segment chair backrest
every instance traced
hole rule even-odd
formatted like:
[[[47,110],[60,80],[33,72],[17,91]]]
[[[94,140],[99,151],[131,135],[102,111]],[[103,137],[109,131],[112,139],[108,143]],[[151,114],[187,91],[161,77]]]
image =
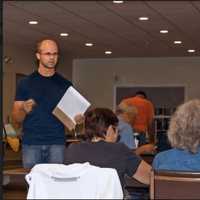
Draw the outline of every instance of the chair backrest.
[[[150,194],[151,199],[200,199],[200,172],[193,172],[173,171],[152,171],[151,173]]]
[[[88,163],[75,163],[70,165],[58,164],[37,164],[32,168],[30,173],[26,175],[26,180],[29,185],[29,191],[28,189],[27,199],[123,199],[123,193],[119,177],[115,169],[107,168],[102,168],[91,165]]]

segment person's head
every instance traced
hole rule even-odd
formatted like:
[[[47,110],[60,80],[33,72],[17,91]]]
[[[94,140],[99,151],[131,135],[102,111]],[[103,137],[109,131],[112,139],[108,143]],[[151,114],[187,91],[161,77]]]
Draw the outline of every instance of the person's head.
[[[37,43],[36,54],[36,56],[39,62],[39,67],[43,67],[49,69],[55,68],[58,61],[58,47],[57,43],[53,40],[49,39],[45,39]]]
[[[171,146],[176,148],[183,149],[187,150],[193,153],[197,152],[197,150],[200,145],[200,100],[196,99],[187,102],[179,106],[174,114],[171,119],[168,132],[168,138],[171,144]]]
[[[146,93],[143,91],[138,91],[134,94],[137,96],[138,96],[142,97],[146,99],[147,97]]]
[[[138,112],[136,107],[132,105],[125,103],[123,101],[117,106],[116,113],[117,115],[121,117],[124,121],[128,123],[132,123],[135,119]]]
[[[91,140],[95,137],[99,137],[105,139],[105,137],[107,133],[108,128],[111,124],[112,125],[114,129],[118,124],[118,120],[117,116],[113,113],[113,111],[107,108],[95,108],[91,110],[90,110],[85,113],[85,135],[87,138]]]

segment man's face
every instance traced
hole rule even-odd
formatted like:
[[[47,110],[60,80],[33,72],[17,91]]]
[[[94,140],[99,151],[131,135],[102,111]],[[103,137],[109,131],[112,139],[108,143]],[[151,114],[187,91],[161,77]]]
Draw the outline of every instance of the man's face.
[[[40,47],[39,52],[36,53],[36,56],[39,61],[39,65],[49,69],[51,68],[55,68],[56,65],[58,60],[58,48],[55,42],[50,40],[47,40],[43,41]]]

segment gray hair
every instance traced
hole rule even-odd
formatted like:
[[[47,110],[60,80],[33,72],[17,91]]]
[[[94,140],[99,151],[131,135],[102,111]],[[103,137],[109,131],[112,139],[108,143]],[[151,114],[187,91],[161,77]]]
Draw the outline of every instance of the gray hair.
[[[198,150],[199,145],[200,147],[200,101],[199,99],[195,99],[187,102],[179,106],[174,114],[171,119],[168,132],[168,138],[171,144],[171,146],[177,148],[187,150],[195,154]]]

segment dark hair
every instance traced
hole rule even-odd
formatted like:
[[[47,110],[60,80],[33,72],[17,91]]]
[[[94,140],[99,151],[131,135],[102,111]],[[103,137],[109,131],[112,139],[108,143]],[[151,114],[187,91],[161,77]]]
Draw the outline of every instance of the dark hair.
[[[143,91],[138,91],[134,94],[137,95],[141,95],[145,97],[143,98],[147,98],[147,96],[145,92]]]
[[[104,138],[106,134],[106,132],[109,126],[112,125],[116,126],[118,123],[118,119],[116,115],[115,115],[113,111],[107,108],[95,108],[91,110],[90,110],[85,113],[85,135],[90,141],[93,137],[97,136],[98,137]]]

